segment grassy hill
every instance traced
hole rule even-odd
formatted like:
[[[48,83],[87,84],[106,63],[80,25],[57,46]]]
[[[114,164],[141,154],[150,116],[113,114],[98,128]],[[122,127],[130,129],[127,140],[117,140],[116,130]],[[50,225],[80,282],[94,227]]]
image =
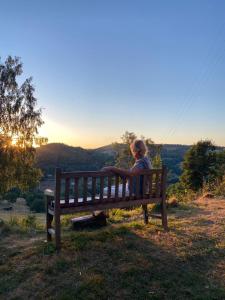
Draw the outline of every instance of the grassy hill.
[[[44,174],[54,174],[56,167],[60,167],[64,170],[70,171],[79,170],[97,170],[101,168],[108,162],[112,162],[113,157],[107,154],[100,151],[94,150],[90,150],[84,149],[80,147],[74,147],[63,144],[57,143],[51,143],[37,148],[37,164],[44,172]]]
[[[103,229],[75,231],[68,229],[69,219],[63,218],[63,245],[60,255],[55,254],[54,245],[45,243],[45,235],[41,225],[35,227],[35,223],[15,220],[5,224],[0,223],[0,299],[101,299],[133,299],[166,299],[171,300],[182,299],[225,299],[225,241],[224,237],[225,223],[225,200],[219,199],[200,199],[189,204],[182,204],[177,208],[169,208],[169,232],[163,231],[159,220],[151,220],[148,226],[143,225],[140,209],[132,210],[114,210],[110,212],[109,224]]]

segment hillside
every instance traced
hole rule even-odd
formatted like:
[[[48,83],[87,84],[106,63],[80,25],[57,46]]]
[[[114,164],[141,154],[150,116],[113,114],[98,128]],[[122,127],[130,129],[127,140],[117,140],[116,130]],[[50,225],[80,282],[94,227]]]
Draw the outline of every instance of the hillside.
[[[51,143],[37,148],[37,164],[44,172],[44,174],[54,174],[56,167],[60,167],[64,170],[70,171],[77,170],[97,170],[103,167],[107,162],[111,162],[113,158],[107,154],[101,152],[96,150],[87,150],[80,147],[74,147],[63,144],[57,143]]]
[[[71,231],[67,226],[69,218],[63,218],[63,245],[61,255],[56,255],[54,245],[45,243],[45,235],[42,229],[24,228],[24,222],[19,226],[15,220],[9,224],[0,224],[0,299],[88,299],[106,300],[111,299],[135,300],[142,299],[186,300],[213,299],[225,299],[225,241],[224,237],[225,221],[225,199],[200,199],[188,204],[182,204],[177,208],[169,208],[169,232],[163,231],[159,220],[151,220],[149,225],[144,227],[140,210],[113,210],[110,214],[109,224],[102,229],[77,231]]]
[[[45,175],[49,174],[53,175],[56,167],[61,167],[62,169],[70,171],[75,170],[96,170],[101,169],[104,165],[109,164],[114,164],[114,160],[116,153],[113,147],[113,145],[109,145],[95,149],[84,149],[80,147],[74,147],[63,144],[56,143],[53,143],[37,148],[37,165],[43,170]],[[163,145],[161,154],[163,162],[168,167],[169,171],[169,180],[171,183],[177,181],[181,171],[180,167],[185,153],[190,146],[184,145],[167,144]]]

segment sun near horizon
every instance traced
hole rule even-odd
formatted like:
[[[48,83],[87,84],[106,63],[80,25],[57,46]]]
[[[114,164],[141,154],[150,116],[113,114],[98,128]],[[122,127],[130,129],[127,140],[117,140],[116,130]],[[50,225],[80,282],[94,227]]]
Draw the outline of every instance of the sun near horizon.
[[[209,139],[218,146],[225,146],[225,141],[219,139],[216,141],[211,137],[206,135],[200,136],[196,135],[194,140],[194,135],[186,136],[180,136],[178,140],[176,137],[171,137],[167,139],[161,139],[154,133],[151,134],[151,131],[145,133],[136,131],[134,127],[132,131],[130,128],[120,131],[117,133],[96,134],[95,132],[85,133],[84,129],[75,129],[67,127],[63,124],[58,123],[51,120],[46,120],[44,125],[41,128],[39,132],[41,136],[48,138],[48,143],[61,143],[76,147],[80,147],[88,149],[92,149],[104,146],[111,144],[115,142],[121,142],[121,138],[125,131],[131,131],[135,133],[140,137],[144,135],[147,138],[151,138],[155,144],[175,144],[190,145],[196,143],[200,140]]]

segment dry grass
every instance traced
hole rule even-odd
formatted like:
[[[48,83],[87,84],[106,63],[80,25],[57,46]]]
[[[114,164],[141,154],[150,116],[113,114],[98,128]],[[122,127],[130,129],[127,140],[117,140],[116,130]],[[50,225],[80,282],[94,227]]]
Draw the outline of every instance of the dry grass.
[[[114,211],[110,213],[110,223],[106,228],[95,230],[87,230],[76,232],[65,230],[63,234],[63,247],[60,256],[55,253],[54,245],[46,243],[42,234],[24,234],[9,232],[0,240],[0,299],[140,299],[225,299],[225,200],[203,199],[191,204],[171,209],[169,218],[170,230],[167,234],[162,229],[159,220],[152,220],[148,226],[144,226],[140,214],[140,210],[128,211]]]

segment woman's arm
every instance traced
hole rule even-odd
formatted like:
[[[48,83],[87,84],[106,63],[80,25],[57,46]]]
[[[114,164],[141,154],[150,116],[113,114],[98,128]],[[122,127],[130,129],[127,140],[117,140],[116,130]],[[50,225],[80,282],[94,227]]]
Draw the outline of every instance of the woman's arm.
[[[124,169],[115,167],[113,166],[108,166],[110,167],[106,167],[102,169],[102,171],[111,172],[112,172],[121,176],[131,177],[132,176],[138,175],[141,171],[140,169],[135,169],[131,171],[131,170]]]

